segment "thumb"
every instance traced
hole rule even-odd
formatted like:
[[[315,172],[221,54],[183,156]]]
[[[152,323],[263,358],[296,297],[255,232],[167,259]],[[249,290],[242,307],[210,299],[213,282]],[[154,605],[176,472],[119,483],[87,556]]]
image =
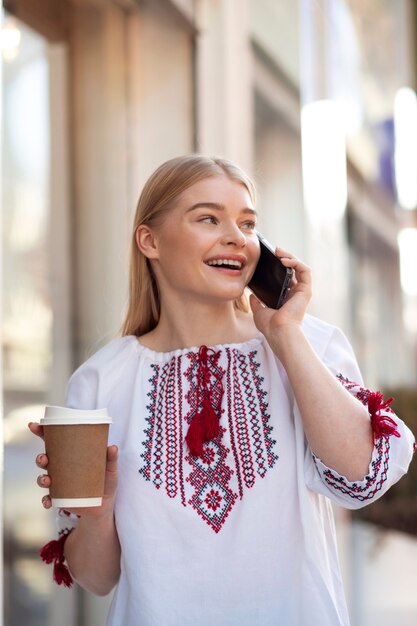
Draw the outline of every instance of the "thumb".
[[[118,481],[118,450],[117,446],[113,445],[107,448],[106,476],[105,483],[105,493],[107,497],[113,497],[116,492]]]
[[[118,453],[118,448],[116,445],[112,445],[107,448],[106,471],[112,473],[116,473],[117,471]]]

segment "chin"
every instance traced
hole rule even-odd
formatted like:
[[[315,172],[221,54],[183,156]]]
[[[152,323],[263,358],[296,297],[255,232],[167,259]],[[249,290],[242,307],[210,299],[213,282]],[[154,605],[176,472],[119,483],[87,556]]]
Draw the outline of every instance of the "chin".
[[[223,296],[222,299],[233,302],[234,301],[240,298],[244,293],[244,289],[232,289],[234,290],[229,289]]]
[[[239,284],[239,285],[228,286],[226,285],[219,286],[211,285],[204,294],[211,302],[216,302],[220,303],[233,302],[238,299],[244,294],[246,285]]]

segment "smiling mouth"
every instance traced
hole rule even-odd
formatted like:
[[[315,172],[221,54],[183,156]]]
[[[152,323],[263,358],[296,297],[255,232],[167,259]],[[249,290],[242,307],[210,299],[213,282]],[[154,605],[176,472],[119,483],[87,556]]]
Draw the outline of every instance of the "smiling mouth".
[[[225,259],[216,259],[218,260],[214,260],[206,261],[206,264],[210,266],[223,268],[235,270],[241,270],[243,267],[243,263],[239,261],[235,260]]]

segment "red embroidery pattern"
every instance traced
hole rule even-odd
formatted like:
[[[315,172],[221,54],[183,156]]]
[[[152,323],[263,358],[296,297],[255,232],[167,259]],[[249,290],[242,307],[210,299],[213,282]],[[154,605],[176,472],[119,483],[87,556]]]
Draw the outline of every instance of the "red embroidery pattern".
[[[256,397],[253,392],[252,384],[252,378],[248,370],[246,360],[242,354],[238,354],[239,366],[242,373],[242,385],[245,395],[247,411],[248,411],[249,422],[251,427],[255,461],[257,474],[263,479],[268,469],[268,462],[264,450],[262,431],[262,423],[259,422],[258,415],[259,410],[256,401]]]
[[[342,492],[342,493],[360,501],[364,501],[373,499],[375,495],[382,487],[387,478],[387,473],[389,465],[389,452],[390,448],[389,441],[381,436],[376,444],[377,455],[375,459],[371,464],[372,471],[366,476],[364,484],[361,486],[356,482],[352,483],[348,482],[344,477],[337,475],[329,469],[324,471],[324,478],[326,483],[331,487]]]
[[[219,507],[222,499],[220,495],[219,491],[215,490],[216,489],[211,489],[207,495],[205,499],[205,503],[208,507],[208,508],[214,510],[212,511],[216,511]]]
[[[251,443],[251,439],[249,431],[249,421],[245,405],[243,400],[242,389],[238,372],[238,366],[242,367],[242,363],[239,361],[235,351],[233,362],[233,387],[235,391],[235,400],[234,404],[235,414],[235,426],[237,434],[237,439],[239,451],[239,456],[242,461],[242,473],[245,485],[248,488],[253,487],[255,480],[254,463]]]
[[[353,483],[349,482],[343,477],[337,475],[329,469],[324,471],[324,478],[326,483],[331,487],[342,492],[344,494],[361,501],[371,500],[377,492],[381,490],[384,483],[387,479],[387,474],[389,466],[389,458],[390,444],[389,437],[385,434],[380,434],[374,431],[374,446],[377,454],[371,464],[371,470],[365,478],[362,486],[355,482]],[[368,406],[369,400],[376,395],[369,390],[362,387],[339,374],[337,378],[346,389],[366,406]],[[387,404],[383,409],[384,412],[393,413]],[[396,423],[390,417],[390,422]]]
[[[233,425],[234,414],[232,404],[232,394],[227,392],[228,408],[228,417],[229,433],[235,464],[239,496],[241,500],[243,496],[243,489],[240,465],[239,460],[236,443],[236,439]],[[232,368],[232,350],[227,349],[228,366],[227,369],[227,391],[231,390],[232,386],[231,376]]]
[[[182,366],[182,356],[179,356],[177,360],[176,359],[177,364],[176,379],[178,386],[178,397],[180,400],[178,404],[178,409],[179,413],[178,417],[179,423],[179,444],[178,448],[179,452],[179,475],[180,481],[181,501],[184,507],[186,506],[186,500],[184,483],[183,462],[183,447],[181,443],[184,439],[183,428],[182,400],[183,396],[182,385],[182,376],[181,372]]]
[[[168,374],[170,367],[170,363],[166,363],[161,369],[160,374],[160,390],[157,394],[155,413],[154,445],[153,464],[153,482],[157,489],[159,489],[163,483],[163,474],[162,476],[164,461],[164,439],[163,435],[164,431],[164,422],[166,414],[170,409],[166,407],[165,396],[165,387]]]
[[[250,364],[255,384],[262,420],[264,439],[267,451],[267,459],[269,468],[273,467],[278,458],[274,451],[274,447],[277,442],[271,438],[272,430],[272,426],[269,424],[270,418],[268,411],[268,405],[266,401],[267,392],[263,389],[262,385],[264,381],[264,378],[260,376],[258,372],[260,364],[256,362],[256,351],[249,353]]]
[[[151,390],[146,394],[150,398],[150,402],[146,407],[148,415],[145,419],[148,424],[148,428],[145,429],[146,440],[143,443],[145,450],[140,456],[144,459],[145,463],[139,470],[139,472],[147,481],[151,481],[151,469],[152,447],[154,430],[155,416],[155,411],[157,392],[159,369],[158,365],[152,364],[151,367],[153,371],[153,375],[149,381],[151,385]]]
[[[203,444],[204,453],[201,458],[190,454],[184,440],[185,434],[194,416],[201,409],[197,378],[198,364],[198,352],[192,351],[174,357],[164,364],[152,364],[148,382],[151,388],[148,394],[150,401],[146,407],[147,412],[142,454],[143,464],[139,470],[140,475],[159,489],[163,486],[169,498],[180,498],[184,507],[191,506],[215,533],[219,532],[238,498],[243,498],[243,489],[253,488],[257,476],[263,478],[278,458],[274,451],[275,440],[271,436],[272,431],[266,398],[267,393],[263,388],[263,379],[259,373],[260,363],[256,361],[257,352],[245,354],[235,349],[226,348],[223,353],[224,367],[220,365],[221,352],[208,353],[210,377],[208,383],[213,407],[220,416],[220,430],[217,438]]]
[[[218,533],[229,514],[237,498],[237,494],[230,488],[230,482],[233,472],[227,465],[225,460],[230,450],[226,448],[216,439],[206,443],[203,458],[189,456],[185,457],[193,469],[187,481],[193,486],[194,492],[189,502],[196,511],[213,530]],[[226,429],[221,427],[220,439]]]
[[[176,497],[178,488],[177,476],[178,452],[179,446],[177,445],[178,435],[177,430],[179,426],[176,402],[176,359],[173,359],[170,363],[167,380],[166,389],[166,399],[165,404],[166,410],[165,414],[166,466],[165,479],[166,477],[166,490],[170,498]]]
[[[191,467],[191,473],[187,481],[194,487],[194,492],[189,502],[197,512],[217,534],[228,516],[237,496],[230,486],[230,480],[234,471],[226,464],[226,458],[230,450],[223,445],[221,440],[225,431],[224,427],[220,424],[220,431],[217,438],[204,444],[204,453],[203,458],[195,457],[189,454],[185,457]],[[225,372],[219,365],[220,352],[208,354],[210,377],[208,384],[214,409],[219,415],[221,410],[220,404],[223,396],[222,380]],[[190,365],[185,374],[190,386],[187,398],[191,409],[185,417],[189,424],[199,409],[199,400],[197,375],[198,365],[198,354],[190,351],[187,355],[190,361]],[[211,492],[217,494],[218,503],[215,509],[207,504],[207,498]]]

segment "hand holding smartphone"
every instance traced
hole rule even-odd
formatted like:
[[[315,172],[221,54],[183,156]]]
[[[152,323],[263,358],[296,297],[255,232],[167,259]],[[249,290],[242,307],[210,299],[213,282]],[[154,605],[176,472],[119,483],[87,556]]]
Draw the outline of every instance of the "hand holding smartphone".
[[[260,300],[269,308],[278,309],[284,304],[291,285],[293,274],[293,270],[284,266],[276,255],[273,247],[264,237],[257,233],[260,243],[260,257],[254,273],[248,285],[248,286],[256,296]]]

